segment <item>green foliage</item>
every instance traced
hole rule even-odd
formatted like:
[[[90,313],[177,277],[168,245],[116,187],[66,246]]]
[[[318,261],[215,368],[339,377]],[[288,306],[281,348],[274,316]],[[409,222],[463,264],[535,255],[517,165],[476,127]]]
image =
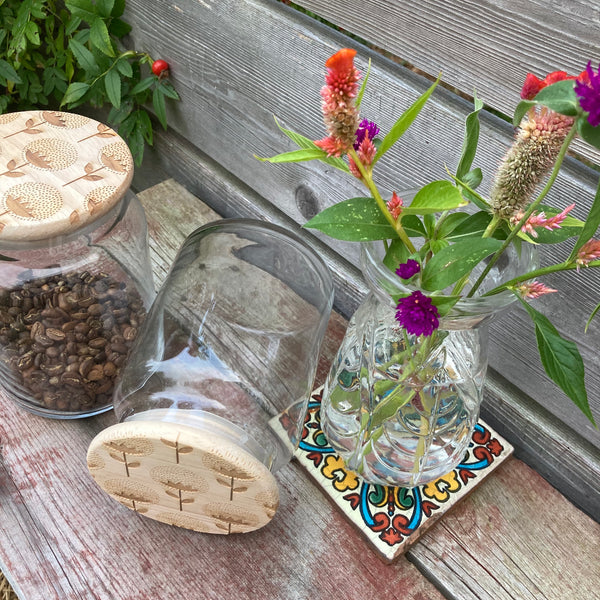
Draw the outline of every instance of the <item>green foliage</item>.
[[[305,227],[319,230],[334,238],[347,241],[366,241],[390,239],[396,237],[394,229],[385,218],[372,198],[361,198],[349,199],[336,204],[324,210],[307,222]]]
[[[561,337],[559,333],[546,316],[535,309],[517,295],[534,323],[538,348],[543,367],[548,375],[567,395],[595,426],[594,419],[589,406],[585,384],[584,364],[576,344]]]
[[[145,143],[151,144],[153,137],[152,122],[145,106],[151,102],[160,123],[166,128],[166,98],[178,100],[179,96],[168,79],[151,74],[152,58],[147,54],[119,48],[119,40],[131,31],[131,27],[121,19],[125,8],[124,0],[0,0],[0,85],[6,87],[6,93],[0,97],[0,113],[44,107],[51,109],[74,110],[85,103],[95,107],[110,105],[109,123],[115,126],[128,143],[137,164],[142,162]]]

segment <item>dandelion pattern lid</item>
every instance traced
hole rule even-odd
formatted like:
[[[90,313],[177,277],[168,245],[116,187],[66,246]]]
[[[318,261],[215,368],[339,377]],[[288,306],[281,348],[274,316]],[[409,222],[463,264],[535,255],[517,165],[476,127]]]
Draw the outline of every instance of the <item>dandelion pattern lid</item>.
[[[127,144],[110,127],[85,116],[57,111],[27,111],[0,115],[0,241],[34,241],[72,232],[105,214],[123,197],[133,178],[133,160]]]
[[[157,521],[205,533],[222,534],[244,533],[254,531],[271,521],[279,505],[279,493],[276,480],[268,468],[248,452],[227,438],[179,424],[157,421],[126,421],[112,426],[98,434],[89,446],[87,457],[88,469],[96,482],[105,492],[129,509]]]

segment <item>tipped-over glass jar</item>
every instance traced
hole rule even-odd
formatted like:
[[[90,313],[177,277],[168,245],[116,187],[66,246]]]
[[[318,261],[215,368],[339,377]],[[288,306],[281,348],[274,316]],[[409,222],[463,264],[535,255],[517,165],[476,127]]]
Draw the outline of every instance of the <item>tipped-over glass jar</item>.
[[[31,412],[55,418],[78,418],[110,410],[115,383],[154,293],[147,241],[147,228],[143,207],[128,189],[133,173],[133,161],[127,145],[112,129],[89,118],[70,113],[49,111],[30,111],[0,115],[0,384],[12,399]]]
[[[272,473],[289,461],[298,443],[315,375],[319,353],[333,302],[332,280],[326,265],[302,240],[277,226],[258,221],[234,219],[209,224],[195,231],[187,238],[140,332],[114,398],[114,410],[120,423],[100,433],[90,446],[87,465],[102,489],[130,508],[163,522],[211,533],[247,532],[262,526],[272,518],[278,503],[278,490]]]

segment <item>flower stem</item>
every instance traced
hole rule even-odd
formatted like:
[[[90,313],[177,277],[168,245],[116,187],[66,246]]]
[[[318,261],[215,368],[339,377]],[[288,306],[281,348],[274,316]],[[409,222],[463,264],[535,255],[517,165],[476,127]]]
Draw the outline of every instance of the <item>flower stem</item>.
[[[374,183],[372,177],[360,160],[354,148],[350,148],[348,153],[355,163],[361,175],[366,186],[373,196],[380,210],[390,224],[394,229],[399,237],[411,253],[415,253],[416,250],[402,226],[399,220],[394,219],[387,208],[387,206]]]
[[[544,187],[536,199],[530,205],[517,225],[512,229],[499,250],[494,254],[466,297],[472,297],[499,258],[518,234],[521,229],[533,212],[545,197],[553,185],[561,166],[569,146],[576,134],[576,127],[572,126],[562,145],[550,176]]]

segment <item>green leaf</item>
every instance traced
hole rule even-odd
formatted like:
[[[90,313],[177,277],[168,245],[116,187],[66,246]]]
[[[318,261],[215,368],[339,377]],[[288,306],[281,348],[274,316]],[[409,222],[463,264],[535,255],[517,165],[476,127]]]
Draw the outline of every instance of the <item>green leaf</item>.
[[[153,132],[151,120],[149,114],[144,110],[137,110],[136,113],[136,118],[137,128],[140,130],[143,137],[147,144],[151,146],[153,145]]]
[[[100,71],[100,70],[92,53],[87,47],[74,38],[69,41],[69,48],[73,54],[78,64],[87,72],[92,76],[97,75]]]
[[[99,15],[104,18],[107,18],[111,17],[115,2],[115,0],[96,0],[96,5]]]
[[[39,46],[41,42],[40,43],[39,29],[36,23],[31,21],[26,24],[24,31],[27,38],[34,46]]]
[[[579,251],[596,233],[600,224],[600,183],[599,183],[592,206],[589,211],[588,216],[582,230],[568,259],[568,263],[575,260]]]
[[[290,139],[301,148],[306,149],[320,149],[324,157],[319,160],[349,174],[349,169],[346,163],[341,158],[335,157],[328,157],[326,153],[316,146],[313,141],[291,130],[282,127],[275,117],[275,121],[279,129]]]
[[[406,131],[414,121],[437,86],[440,80],[441,74],[432,86],[409,107],[399,118],[388,133],[384,138],[373,162],[373,164],[387,152]]]
[[[600,149],[600,126],[593,127],[586,119],[579,119],[578,126],[579,132],[582,138],[590,144],[596,148]]]
[[[482,170],[479,168],[475,168],[467,173],[465,173],[461,180],[472,189],[476,189],[480,185],[483,178]]]
[[[409,237],[427,237],[427,233],[424,225],[420,218],[416,215],[406,215],[402,217],[401,222],[403,228]]]
[[[446,216],[438,227],[437,235],[438,239],[444,239],[448,237],[451,233],[457,227],[467,219],[469,218],[469,214],[461,212],[456,212],[450,214]]]
[[[116,66],[119,72],[125,77],[129,78],[133,77],[133,72],[132,67],[127,58],[122,58],[117,61]]]
[[[85,21],[90,25],[97,17],[97,13],[94,5],[91,0],[67,0],[65,3],[66,8],[75,16]]]
[[[459,280],[463,276],[469,274],[475,266],[485,258],[496,251],[502,246],[502,242],[493,238],[483,238],[479,239],[471,239],[460,241],[441,250],[428,262],[422,273],[422,288],[429,291],[442,290]]]
[[[448,240],[454,241],[458,241],[462,239],[473,238],[481,238],[482,234],[487,228],[492,218],[492,215],[486,212],[480,211],[469,216],[460,223],[446,236]]]
[[[441,181],[431,182],[419,190],[408,207],[403,208],[403,215],[418,214],[423,215],[450,210],[467,205],[467,201],[465,201],[457,187],[453,185],[448,181]]]
[[[110,23],[108,27],[110,34],[119,39],[130,33],[132,29],[131,25],[120,19],[114,18]]]
[[[115,53],[113,47],[107,27],[104,21],[100,18],[96,18],[92,23],[90,29],[90,41],[93,47],[94,47],[107,56],[114,57]]]
[[[164,95],[160,94],[156,87],[153,92],[153,104],[154,110],[159,121],[165,130],[167,129],[166,108],[165,98]]]
[[[360,107],[366,86],[369,77],[371,66],[371,59],[369,59],[367,70],[364,78],[362,82],[361,87],[357,96],[355,103],[356,108]]]
[[[435,254],[439,253],[440,251],[449,246],[449,242],[444,239],[432,239],[429,243],[429,247],[432,253]]]
[[[410,253],[401,239],[394,239],[391,243],[384,257],[383,262],[386,267],[392,271],[397,269],[399,264],[406,262],[410,256]]]
[[[387,221],[373,198],[358,197],[343,201],[325,209],[307,222],[304,227],[319,230],[333,238],[348,241],[370,241],[396,238],[397,234],[394,229]]]
[[[599,303],[592,312],[586,323],[584,331],[587,333],[587,331],[591,323],[591,322],[595,316],[600,310],[600,303]]]
[[[474,111],[467,116],[465,124],[465,135],[461,155],[457,169],[456,175],[459,179],[465,178],[465,182],[472,187],[476,187],[467,182],[465,177],[470,170],[475,156],[478,144],[480,130],[479,113],[483,107],[483,102],[474,94]]]
[[[153,75],[145,78],[140,81],[135,85],[131,91],[131,95],[135,95],[146,90],[150,88],[156,80],[156,77]]]
[[[545,315],[534,309],[517,294],[516,295],[519,299],[534,322],[537,342],[542,364],[547,374],[567,395],[595,426],[594,418],[589,407],[584,377],[584,364],[576,344],[563,338]]]
[[[300,162],[323,158],[327,154],[319,148],[307,149],[296,150],[276,155],[272,157],[266,158],[256,156],[254,157],[263,162],[278,163]]]
[[[70,104],[75,102],[83,97],[90,88],[90,84],[83,82],[74,82],[69,85],[61,102],[61,106]]]
[[[107,95],[112,105],[118,109],[121,103],[121,81],[119,73],[115,69],[111,69],[106,74],[104,78],[104,83]]]
[[[165,80],[159,81],[157,89],[158,89],[160,93],[169,98],[176,100],[180,100],[179,94],[177,92],[169,82]]]
[[[22,80],[17,73],[12,65],[5,60],[0,59],[0,77],[2,77],[9,81],[13,82],[17,84],[21,84]]]
[[[115,0],[113,8],[110,16],[114,18],[117,18],[122,16],[124,12],[126,3],[125,0]]]
[[[65,35],[68,36],[72,35],[79,27],[82,21],[81,17],[76,16],[72,15],[70,19],[67,22],[65,29]]]

